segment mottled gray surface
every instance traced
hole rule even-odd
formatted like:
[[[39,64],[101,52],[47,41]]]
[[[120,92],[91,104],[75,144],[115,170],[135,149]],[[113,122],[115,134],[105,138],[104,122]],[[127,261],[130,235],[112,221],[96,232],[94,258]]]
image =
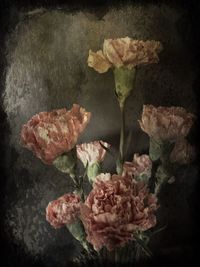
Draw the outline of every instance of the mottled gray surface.
[[[184,24],[185,11],[164,6],[144,5],[146,6],[128,6],[118,9],[111,9],[99,19],[94,14],[87,12],[78,12],[73,14],[60,10],[44,11],[40,14],[34,14],[24,17],[10,36],[7,44],[8,64],[6,72],[6,85],[4,97],[4,105],[11,131],[10,136],[10,149],[7,156],[7,166],[10,170],[10,176],[7,182],[5,203],[7,207],[6,226],[7,231],[15,243],[22,245],[26,252],[34,256],[42,256],[49,267],[57,264],[61,267],[78,249],[76,241],[73,241],[66,229],[55,230],[51,228],[45,220],[45,209],[49,201],[72,189],[69,179],[50,166],[45,166],[28,151],[22,148],[19,143],[19,135],[21,127],[31,116],[39,112],[64,107],[70,108],[73,102],[80,104],[93,114],[91,122],[80,141],[88,141],[100,138],[116,145],[119,128],[119,109],[113,92],[114,84],[112,73],[99,74],[87,66],[88,49],[95,51],[102,48],[103,40],[107,38],[123,37],[127,36],[138,39],[151,39],[160,40],[163,44],[164,50],[160,57],[160,64],[147,66],[139,68],[134,92],[127,102],[127,128],[132,129],[134,134],[134,138],[131,145],[132,151],[142,152],[146,150],[148,145],[148,137],[140,131],[137,121],[140,115],[143,103],[151,103],[157,105],[180,105],[195,113],[197,105],[192,87],[197,74],[195,68],[191,65],[193,54],[185,41]],[[187,198],[191,193],[195,182],[195,169],[193,168],[192,180],[187,180],[187,174],[191,173],[191,169],[185,173],[172,189],[175,196],[165,209],[165,217],[172,221],[172,229],[176,226],[176,233],[181,236],[184,230],[178,223],[182,213],[182,222],[192,228],[192,222],[189,218]],[[155,247],[160,247],[160,242],[164,246],[168,241],[162,241],[162,233],[155,243]],[[108,158],[106,168],[113,168]],[[171,198],[168,192],[164,202]],[[181,215],[177,219],[177,209]],[[175,201],[179,207],[173,206]]]

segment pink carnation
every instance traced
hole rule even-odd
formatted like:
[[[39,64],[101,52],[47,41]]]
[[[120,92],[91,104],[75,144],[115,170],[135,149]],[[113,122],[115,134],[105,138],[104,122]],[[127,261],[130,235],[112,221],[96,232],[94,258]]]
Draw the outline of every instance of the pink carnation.
[[[95,142],[86,143],[79,145],[76,146],[77,152],[77,157],[81,160],[85,167],[86,166],[88,161],[88,165],[91,165],[95,163],[99,163],[103,161],[105,157],[106,153],[106,150],[101,146],[100,142],[102,143],[104,147],[108,148],[111,146],[107,143],[102,141],[93,141]]]
[[[123,166],[123,176],[129,176],[133,178],[139,178],[139,177],[144,175],[148,178],[152,177],[151,176],[152,162],[148,155],[143,155],[139,156],[139,154],[134,154],[133,161],[131,162],[125,162]]]
[[[21,136],[21,141],[24,146],[30,150],[39,158],[46,164],[51,164],[59,156],[65,152],[67,152],[72,149],[75,145],[79,136],[84,130],[90,119],[91,113],[86,111],[78,105],[74,104],[71,110],[67,111],[65,108],[48,112],[42,112],[34,116],[22,127]]]
[[[157,208],[157,200],[155,196],[149,193],[146,186],[141,182],[136,182],[135,180],[117,175],[104,174],[100,174],[93,185],[93,189],[88,196],[84,204],[81,205],[81,216],[87,235],[87,240],[93,245],[95,250],[99,250],[104,246],[110,251],[119,246],[126,244],[129,240],[133,240],[135,231],[144,231],[156,225],[156,218],[154,213]]]
[[[74,194],[69,193],[64,195],[60,197],[56,200],[50,202],[47,207],[46,210],[46,220],[55,228],[59,228],[65,225],[66,224],[70,224],[74,222],[78,217],[80,212],[80,200],[78,196]]]
[[[173,142],[178,139],[183,138],[187,136],[193,124],[195,117],[192,113],[188,113],[184,108],[180,107],[155,107],[152,105],[143,105],[143,111],[141,119],[139,122],[141,129],[145,132],[152,138],[159,141],[166,141]]]

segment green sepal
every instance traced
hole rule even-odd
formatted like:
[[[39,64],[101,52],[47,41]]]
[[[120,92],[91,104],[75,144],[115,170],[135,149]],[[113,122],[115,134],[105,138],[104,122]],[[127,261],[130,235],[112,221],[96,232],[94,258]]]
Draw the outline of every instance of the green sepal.
[[[174,146],[174,144],[169,142],[164,142],[156,140],[152,138],[150,138],[150,142],[149,153],[150,159],[153,161],[157,161],[155,160],[161,159],[162,161],[166,159],[166,158],[168,159],[171,152]]]
[[[161,150],[162,144],[161,143],[157,141],[152,138],[150,138],[149,154],[151,160],[154,161],[158,160],[160,157],[162,153],[161,154]]]
[[[94,183],[96,177],[101,173],[101,165],[98,163],[93,163],[92,165],[88,165],[87,168],[87,173],[88,179],[91,184],[93,184],[93,181]]]
[[[118,67],[114,68],[115,87],[115,91],[120,104],[124,104],[124,103],[126,99],[130,94],[133,88],[136,72],[136,68],[129,69],[124,67],[122,67],[116,68]]]
[[[141,181],[145,183],[146,184],[147,184],[150,178],[150,177],[144,174],[140,175],[139,175],[134,178],[138,181]]]
[[[140,249],[145,252],[146,255],[150,258],[152,257],[152,253],[148,246],[149,240],[150,240],[148,236],[144,233],[139,233],[137,236],[137,234],[134,236],[136,244],[137,251],[137,255],[139,253],[140,255]],[[139,254],[138,256],[140,256]]]
[[[53,165],[60,171],[67,174],[74,175],[74,171],[76,163],[76,158],[75,154],[73,150],[71,150],[71,151],[58,157],[54,160]]]

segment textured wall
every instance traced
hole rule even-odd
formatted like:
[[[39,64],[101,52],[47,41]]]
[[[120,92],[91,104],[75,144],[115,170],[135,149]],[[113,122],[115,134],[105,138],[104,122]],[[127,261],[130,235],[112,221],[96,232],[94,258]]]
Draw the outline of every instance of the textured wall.
[[[118,140],[119,122],[119,109],[113,92],[114,84],[112,73],[99,74],[87,66],[88,49],[95,50],[101,49],[104,38],[123,37],[127,36],[137,39],[154,39],[163,42],[164,50],[160,57],[160,63],[139,68],[138,71],[135,90],[127,102],[127,127],[133,131],[134,136],[129,153],[147,151],[148,139],[146,135],[140,131],[137,121],[140,115],[143,103],[151,103],[157,105],[180,105],[195,113],[197,106],[193,89],[194,82],[197,77],[196,67],[192,65],[194,54],[190,47],[189,36],[190,23],[184,9],[169,7],[163,4],[158,6],[154,5],[131,5],[118,8],[113,8],[101,13],[77,12],[72,13],[62,10],[39,10],[20,15],[20,22],[9,36],[7,43],[7,53],[8,65],[6,71],[6,80],[4,98],[4,105],[10,128],[10,147],[7,152],[7,162],[8,178],[6,184],[6,191],[5,204],[7,208],[5,222],[8,234],[15,244],[22,246],[26,253],[42,259],[46,266],[63,266],[70,257],[79,249],[77,244],[68,233],[66,229],[55,230],[51,228],[45,220],[45,209],[48,202],[66,192],[71,190],[71,183],[68,178],[61,174],[53,167],[45,166],[28,151],[19,146],[19,135],[21,127],[31,116],[41,111],[64,107],[70,108],[73,102],[80,104],[93,114],[91,122],[80,141],[94,140],[100,138],[116,146]],[[190,237],[191,233],[185,233],[185,228],[193,226],[192,221],[190,217],[188,199],[191,195],[196,178],[196,168],[192,167],[182,174],[181,179],[172,187],[166,189],[163,205],[163,217],[168,220],[171,227],[168,235],[162,234],[153,241],[153,249],[166,249],[177,239],[181,242],[183,234]],[[113,165],[107,157],[107,169],[112,169]],[[192,179],[188,180],[186,176],[192,171]]]

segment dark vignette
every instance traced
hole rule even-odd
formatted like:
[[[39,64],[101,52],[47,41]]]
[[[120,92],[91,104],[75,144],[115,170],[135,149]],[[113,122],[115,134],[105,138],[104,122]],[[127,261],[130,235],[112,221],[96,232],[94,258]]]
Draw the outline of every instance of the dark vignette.
[[[140,5],[144,5],[150,3],[159,4],[164,2],[170,6],[177,7],[181,6],[185,9],[191,25],[185,25],[185,29],[179,29],[185,32],[185,41],[194,53],[194,57],[193,64],[198,67],[199,77],[200,77],[200,70],[199,66],[200,58],[200,48],[199,50],[200,36],[199,30],[200,22],[200,18],[199,14],[200,10],[200,2],[197,0],[157,1],[156,0],[152,1],[137,0],[133,1],[108,1],[104,0],[100,1],[96,0],[91,1],[87,0],[62,1],[50,0],[20,0],[18,1],[6,0],[4,1],[0,1],[0,42],[0,94],[2,94],[4,90],[5,76],[5,70],[7,65],[6,58],[6,50],[5,43],[7,35],[12,32],[19,20],[21,19],[19,15],[21,10],[28,11],[34,8],[39,8],[41,7],[50,9],[61,8],[69,12],[75,12],[79,10],[86,10],[94,14],[100,19],[112,6],[121,6],[127,4],[134,3]],[[200,234],[199,226],[200,224],[200,203],[199,199],[200,185],[200,179],[190,200],[191,204],[191,209],[194,216],[196,228],[196,235],[191,243],[191,253],[189,254],[183,252],[179,253],[175,252],[168,257],[161,255],[155,255],[153,259],[148,262],[142,263],[138,263],[138,265],[147,266],[155,265],[162,266],[182,266],[191,265],[198,261],[198,254],[200,250],[199,240]],[[15,245],[9,239],[4,232],[2,221],[2,219],[0,220],[1,228],[1,258],[2,266],[39,266],[43,266],[40,259],[34,259],[25,253],[22,248]],[[0,99],[0,172],[0,191],[1,189],[0,198],[1,207],[0,210],[0,218],[4,218],[4,213],[6,209],[3,202],[4,196],[4,187],[6,178],[8,174],[8,167],[6,168],[6,161],[7,152],[9,149],[9,127],[7,123],[6,116],[2,106],[2,99]],[[197,119],[196,128],[192,134],[192,139],[198,149],[198,156],[197,161],[198,163],[200,150],[199,131],[199,119]],[[197,115],[200,119],[200,78],[199,78],[194,82],[193,87],[198,103],[198,113]],[[91,262],[89,265],[94,266]]]

